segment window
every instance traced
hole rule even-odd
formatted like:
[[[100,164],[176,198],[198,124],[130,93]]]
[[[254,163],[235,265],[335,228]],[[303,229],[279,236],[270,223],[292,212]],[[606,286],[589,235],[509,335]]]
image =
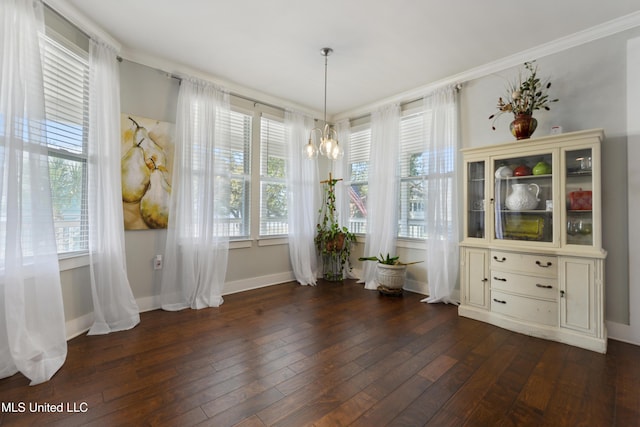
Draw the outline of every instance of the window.
[[[287,198],[287,194],[285,169],[286,159],[285,129],[282,121],[263,116],[261,118],[260,142],[260,236],[271,236],[286,235],[288,231]]]
[[[251,152],[252,116],[236,111],[231,111],[230,120],[230,135],[231,155],[230,174],[231,172],[230,209],[230,238],[247,238],[250,236],[251,172]]]
[[[353,233],[362,234],[366,233],[367,217],[366,200],[367,202],[368,186],[369,158],[371,139],[371,127],[352,129],[350,140],[349,181],[347,182],[349,194],[349,230]]]
[[[431,125],[429,114],[426,120],[422,111],[404,116],[401,121],[400,128],[400,181],[398,237],[423,239],[427,238],[425,216],[425,205],[428,195],[428,186],[430,177],[441,175],[447,178],[446,183],[438,193],[446,197],[446,205],[451,207],[455,154],[452,149],[438,156],[437,162],[433,162],[432,152],[427,148],[430,144],[425,139]],[[451,209],[447,209],[448,221],[450,225],[449,231],[453,220]]]
[[[408,239],[426,239],[425,204],[430,174],[443,173],[452,180],[454,171],[454,153],[448,153],[437,166],[438,171],[429,171],[429,153],[425,139],[429,132],[424,126],[430,126],[429,119],[425,120],[423,111],[414,110],[403,115],[400,124],[400,145],[399,162],[400,186],[398,200],[398,237]],[[348,185],[349,191],[349,230],[354,233],[363,234],[367,233],[367,205],[370,149],[371,143],[371,127],[367,124],[351,129]]]
[[[46,126],[54,223],[58,254],[67,254],[88,251],[87,196],[87,145],[88,123],[88,88],[89,76],[88,53],[52,35],[43,37],[44,50],[43,69]]]
[[[404,116],[401,120],[400,127],[400,151],[399,155],[400,167],[399,221],[398,232],[398,237],[405,238],[426,238],[425,221],[425,209],[424,202],[427,189],[427,166],[428,154],[425,150],[424,135],[424,118],[422,112]]]

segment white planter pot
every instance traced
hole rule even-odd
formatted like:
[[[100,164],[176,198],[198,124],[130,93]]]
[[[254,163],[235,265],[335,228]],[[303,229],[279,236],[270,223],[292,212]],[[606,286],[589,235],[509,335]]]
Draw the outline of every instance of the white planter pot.
[[[378,263],[377,266],[377,275],[376,280],[379,285],[389,289],[402,289],[405,281],[406,265],[390,265]]]

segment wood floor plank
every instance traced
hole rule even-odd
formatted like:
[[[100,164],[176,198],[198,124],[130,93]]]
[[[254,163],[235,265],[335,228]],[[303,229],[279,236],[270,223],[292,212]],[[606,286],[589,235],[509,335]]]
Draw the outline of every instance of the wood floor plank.
[[[346,378],[350,378],[357,373],[362,371],[361,367],[354,363],[350,363],[345,365],[334,367],[328,370],[323,370],[321,366],[319,369],[325,374],[317,376],[306,376],[304,377],[312,379],[303,386],[298,388],[279,401],[269,407],[262,410],[257,414],[263,422],[268,425],[273,425],[285,418],[289,417],[314,399],[323,394]],[[280,385],[275,388],[280,390]]]
[[[330,427],[350,425],[355,420],[364,412],[372,406],[377,400],[363,392],[359,392],[359,393],[347,400],[335,409],[313,423],[313,426],[318,427]]]
[[[471,419],[471,414],[487,393],[496,382],[517,354],[518,348],[509,344],[502,345],[498,344],[484,363],[480,365],[470,378],[466,381],[465,386],[456,392],[430,422],[434,425],[443,425],[448,423],[447,420],[452,418],[464,420]]]
[[[374,400],[374,403],[370,409],[359,417],[355,419],[351,425],[355,427],[369,427],[375,425],[385,425],[396,417],[416,398],[424,392],[428,387],[432,385],[432,382],[420,376],[414,376],[380,400]]]
[[[423,368],[418,374],[419,375],[432,382],[438,381],[438,378],[448,371],[458,361],[446,355],[440,355],[435,359]]]
[[[610,340],[607,355],[523,335],[459,316],[455,305],[421,303],[422,296],[407,291],[400,297],[390,297],[366,290],[354,281],[320,282],[315,288],[288,283],[225,296],[225,303],[219,308],[170,312],[158,310],[141,314],[141,323],[135,329],[102,336],[81,336],[69,341],[67,362],[49,382],[31,387],[21,374],[0,380],[0,425],[77,426],[183,426],[202,425],[250,427],[281,426],[459,426],[640,426],[640,347]],[[21,403],[86,404],[87,412],[10,412],[11,405]]]

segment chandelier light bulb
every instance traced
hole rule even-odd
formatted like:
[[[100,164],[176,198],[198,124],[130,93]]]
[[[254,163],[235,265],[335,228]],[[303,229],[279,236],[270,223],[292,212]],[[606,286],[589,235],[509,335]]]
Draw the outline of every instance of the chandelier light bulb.
[[[326,141],[324,137],[323,136],[320,140],[319,150],[318,150],[320,154],[326,156],[328,152],[327,153],[327,148]]]
[[[318,151],[310,138],[308,144],[305,145],[303,151],[304,155],[309,159],[317,158],[318,154]]]
[[[324,142],[325,155],[330,156],[331,156],[333,152],[336,145],[336,141],[332,138],[328,137],[330,138],[325,139]]]
[[[344,155],[344,152],[341,146],[335,140],[335,143],[331,151],[331,153],[329,157],[333,160],[337,160],[341,159]]]

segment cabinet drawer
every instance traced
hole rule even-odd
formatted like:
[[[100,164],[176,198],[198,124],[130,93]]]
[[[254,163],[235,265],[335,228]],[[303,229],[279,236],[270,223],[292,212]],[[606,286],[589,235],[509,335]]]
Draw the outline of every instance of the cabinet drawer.
[[[505,315],[517,319],[529,322],[533,322],[550,326],[558,326],[558,320],[557,303],[554,301],[541,300],[514,295],[492,290],[491,293],[491,311],[496,313]]]
[[[558,292],[557,285],[557,279],[554,277],[540,277],[523,275],[514,273],[497,270],[491,270],[491,289],[506,291],[514,293],[522,294],[526,296],[556,300]]]
[[[537,276],[548,276],[557,277],[557,257],[553,256],[546,256],[531,254],[523,254],[510,252],[496,251],[491,251],[491,269],[496,269],[516,271]]]

